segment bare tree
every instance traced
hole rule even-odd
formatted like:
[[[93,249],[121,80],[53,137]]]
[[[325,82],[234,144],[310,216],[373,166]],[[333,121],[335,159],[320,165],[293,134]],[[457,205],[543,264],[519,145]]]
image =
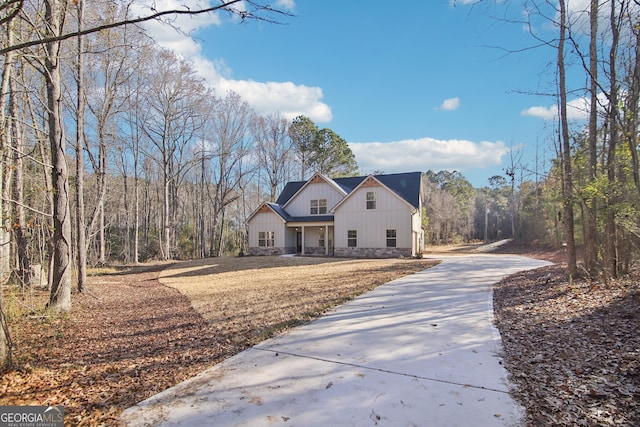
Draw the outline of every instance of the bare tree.
[[[10,272],[10,236],[3,221],[0,221],[0,367],[8,366],[11,362],[11,354],[10,335],[6,316],[4,310],[3,289],[2,285],[7,279]],[[4,182],[5,170],[4,165],[6,164],[8,147],[8,120],[6,112],[10,96],[10,82],[15,54],[10,53],[5,56],[4,64],[0,86],[0,195],[4,195]],[[11,44],[13,39],[14,29],[13,23],[9,22],[6,26],[6,33],[7,43]],[[5,212],[6,206],[3,201],[4,197],[0,197],[0,214],[4,218],[6,218]]]
[[[127,28],[116,28],[97,34],[91,49],[100,53],[92,56],[91,68],[98,81],[93,84],[101,83],[101,87],[95,87],[89,99],[88,107],[95,119],[95,132],[97,143],[94,152],[88,140],[85,144],[86,152],[91,163],[96,180],[96,198],[89,224],[84,233],[90,233],[97,231],[98,239],[98,260],[102,265],[107,262],[105,230],[105,212],[106,180],[108,172],[109,147],[114,145],[120,139],[116,137],[117,129],[115,118],[121,108],[122,98],[119,93],[122,85],[129,78],[131,73],[128,68],[131,64],[128,57]],[[105,15],[112,15],[118,13],[107,9]]]
[[[258,117],[253,121],[252,132],[255,140],[259,163],[260,167],[265,171],[267,177],[269,192],[269,201],[275,201],[280,190],[284,187],[290,175],[288,166],[291,159],[291,141],[288,135],[288,121],[278,114],[273,114],[266,117]]]
[[[568,272],[570,276],[574,276],[577,272],[577,262],[575,238],[573,202],[573,183],[572,170],[571,143],[569,133],[569,127],[567,115],[567,97],[566,82],[565,59],[565,49],[567,29],[567,19],[566,0],[559,0],[559,36],[557,52],[558,83],[559,91],[559,105],[560,143],[562,156],[563,172],[563,209],[564,215],[565,235],[567,246],[567,254]]]
[[[590,5],[590,33],[589,56],[589,84],[590,106],[588,132],[588,145],[589,159],[588,174],[589,178],[592,182],[596,180],[597,170],[598,108],[598,47],[597,43],[598,33],[599,5],[599,0],[591,0]],[[598,255],[597,240],[597,224],[596,220],[597,212],[597,201],[596,197],[592,197],[587,203],[586,216],[585,239],[585,267],[591,276],[595,277],[596,273]]]
[[[54,204],[53,221],[54,225],[53,248],[53,276],[49,304],[50,308],[57,311],[67,311],[71,306],[71,215],[69,201],[68,170],[65,157],[66,141],[63,134],[61,62],[61,42],[59,37],[62,35],[63,19],[66,12],[64,3],[59,0],[44,0],[46,25],[44,33],[47,41],[44,63],[44,75],[47,87],[48,124],[52,166],[52,174],[54,189],[53,200]]]
[[[148,21],[157,20],[172,26],[173,19],[177,16],[184,15],[189,16],[210,13],[218,11],[225,11],[240,18],[244,21],[253,20],[278,23],[274,16],[292,16],[284,10],[274,8],[264,3],[251,0],[222,0],[219,4],[210,7],[200,8],[192,8],[185,5],[180,9],[171,9],[158,11],[154,6],[149,6],[147,14],[140,14],[129,7],[126,18],[118,21],[104,23],[85,28],[81,30],[74,30],[67,32],[58,31],[41,34],[36,32],[33,39],[9,44],[0,49],[0,55],[4,55],[10,52],[43,45],[65,41],[79,36],[91,34],[118,27],[143,23]],[[0,5],[0,23],[4,24],[13,21],[19,14],[24,13],[24,0],[10,0]],[[244,7],[234,7],[242,3]]]
[[[156,69],[159,75],[149,76],[154,82],[154,87],[148,98],[149,113],[144,120],[143,129],[157,151],[150,154],[160,167],[162,173],[163,193],[162,227],[163,237],[163,259],[172,258],[172,249],[175,245],[176,210],[178,205],[177,190],[184,173],[194,164],[191,149],[204,123],[205,114],[201,111],[211,93],[206,90],[189,63],[178,58],[169,51],[161,50],[157,56],[158,63]]]
[[[78,36],[77,41],[76,86],[77,103],[76,106],[76,138],[75,146],[76,164],[76,227],[77,285],[78,291],[82,292],[86,290],[87,270],[87,244],[85,211],[84,198],[84,165],[85,125],[86,97],[85,84],[85,40],[85,36]],[[79,0],[76,4],[77,8],[77,20],[78,30],[82,31],[84,24],[84,0]]]
[[[230,92],[216,104],[210,125],[210,137],[206,139],[213,142],[213,151],[214,156],[212,160],[213,180],[213,194],[210,198],[213,206],[213,222],[211,232],[212,236],[210,253],[220,255],[223,249],[221,245],[224,223],[225,208],[241,196],[238,190],[242,179],[253,170],[254,166],[248,162],[252,147],[252,142],[249,138],[250,132],[250,124],[253,116],[253,112],[246,101],[243,101],[237,93]]]
[[[22,51],[34,47],[44,46],[44,61],[41,69],[47,85],[47,96],[49,139],[51,149],[54,215],[53,224],[54,232],[52,250],[52,282],[49,306],[55,310],[66,311],[70,307],[71,253],[71,217],[69,207],[68,172],[65,157],[65,143],[63,122],[61,70],[62,62],[61,50],[63,41],[80,36],[99,32],[109,29],[156,19],[169,18],[179,15],[190,15],[224,10],[243,19],[256,19],[270,21],[274,14],[287,14],[262,4],[245,0],[243,9],[234,7],[240,0],[227,1],[211,7],[191,10],[186,7],[182,9],[155,11],[151,10],[149,14],[132,17],[130,9],[124,19],[73,29],[66,31],[63,24],[67,11],[67,3],[59,0],[44,0],[44,15],[28,12],[25,2],[18,0],[0,3],[0,22],[8,26],[19,18],[31,26],[31,32],[24,35],[19,42],[9,39],[0,48],[0,53],[5,57],[4,68],[6,68],[10,52]]]

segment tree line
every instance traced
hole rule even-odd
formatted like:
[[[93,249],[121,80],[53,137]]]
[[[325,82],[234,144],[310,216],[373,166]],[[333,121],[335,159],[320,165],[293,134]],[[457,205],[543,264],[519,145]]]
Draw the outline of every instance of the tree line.
[[[583,6],[565,0],[553,1],[516,2],[519,15],[511,21],[528,28],[537,46],[554,54],[551,92],[557,112],[556,122],[547,142],[556,152],[551,167],[541,176],[538,167],[522,164],[516,153],[502,176],[490,177],[488,186],[474,191],[462,177],[454,173],[427,174],[427,186],[434,190],[423,197],[439,205],[428,217],[429,241],[434,243],[443,241],[508,237],[561,244],[566,247],[569,276],[581,274],[606,281],[629,272],[637,260],[640,241],[640,169],[638,154],[640,82],[640,2],[636,0],[591,0]],[[582,119],[572,119],[577,105],[583,105]],[[541,28],[552,28],[555,34],[546,39]],[[452,212],[447,218],[442,218],[441,211]],[[569,81],[585,83],[571,87]]]
[[[168,27],[176,15],[225,11],[243,20],[253,19],[274,22],[273,16],[288,15],[260,2],[231,0],[206,9],[152,10],[146,15],[124,3],[99,2],[86,9],[84,1],[43,0],[31,2],[5,2],[0,5],[2,68],[0,91],[0,183],[2,223],[0,230],[0,280],[27,288],[43,270],[50,293],[48,308],[55,312],[70,310],[73,284],[79,293],[86,290],[87,265],[204,256],[243,251],[243,221],[258,199],[273,198],[286,182],[316,169],[328,174],[352,174],[358,169],[346,142],[330,129],[320,129],[305,116],[290,122],[277,114],[261,117],[236,93],[217,94],[197,76],[192,63],[157,45],[137,23],[165,16]],[[0,361],[10,361],[8,326],[0,291]]]

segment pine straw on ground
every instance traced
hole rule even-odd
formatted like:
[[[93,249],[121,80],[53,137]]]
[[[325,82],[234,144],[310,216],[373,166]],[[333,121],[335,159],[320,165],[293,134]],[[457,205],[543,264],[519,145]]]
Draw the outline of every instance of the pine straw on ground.
[[[556,265],[510,276],[494,287],[494,311],[496,323],[502,336],[505,363],[511,380],[515,385],[514,396],[526,409],[526,426],[640,426],[640,286],[637,275],[607,283],[581,279],[568,281],[565,264]],[[549,254],[529,253],[543,258]],[[557,252],[550,260],[559,261]]]
[[[243,258],[220,258],[135,269],[117,274],[92,277],[89,284],[89,292],[74,296],[72,310],[63,317],[52,317],[38,310],[46,301],[47,295],[44,291],[6,292],[5,299],[12,312],[28,311],[11,319],[11,329],[14,345],[14,369],[3,373],[0,383],[0,405],[64,405],[66,425],[118,425],[119,414],[126,408],[195,375],[252,344],[314,317],[328,308],[384,283],[429,267],[435,262],[428,260],[355,260],[313,258],[247,257]]]

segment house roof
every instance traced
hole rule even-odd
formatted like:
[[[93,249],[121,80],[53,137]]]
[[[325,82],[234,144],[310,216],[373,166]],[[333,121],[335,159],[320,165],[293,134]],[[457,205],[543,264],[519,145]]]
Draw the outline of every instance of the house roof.
[[[372,175],[379,181],[397,194],[403,199],[417,209],[419,208],[421,181],[421,172],[411,172],[409,173],[388,174]],[[283,190],[275,203],[280,206],[284,206],[295,194],[299,192],[308,181],[294,181],[286,184]],[[346,194],[350,193],[368,177],[359,175],[358,177],[335,178],[333,180]]]
[[[345,191],[344,188],[337,184],[336,181],[320,173],[316,173],[313,177],[306,181],[302,182],[296,182],[288,187],[288,189],[285,185],[285,190],[292,193],[286,195],[286,199],[281,203],[278,203],[284,207],[299,193],[303,191],[305,187],[313,183],[318,183],[322,182],[328,184],[344,196],[348,195],[348,191]],[[277,204],[280,199],[280,196],[276,202]]]
[[[321,222],[334,222],[334,215],[314,215],[293,217],[286,212],[283,207],[275,203],[269,202],[265,202],[248,217],[246,221],[250,221],[258,212],[267,212],[270,210],[280,217],[283,220],[288,223],[297,223],[312,222],[316,223]]]
[[[275,203],[281,206],[285,204],[303,187],[306,181],[291,181],[286,184]]]
[[[412,172],[410,173],[404,173],[384,175],[374,175],[374,177],[409,203],[416,209],[420,209],[421,172]]]
[[[267,203],[267,204],[274,212],[280,216],[286,221],[291,221],[292,217],[279,205],[275,203]]]

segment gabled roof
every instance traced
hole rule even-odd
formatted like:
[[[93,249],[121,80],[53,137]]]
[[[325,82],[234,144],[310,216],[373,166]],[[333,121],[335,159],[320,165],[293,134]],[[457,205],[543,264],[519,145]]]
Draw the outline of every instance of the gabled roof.
[[[420,208],[421,172],[412,172],[410,173],[403,173],[384,175],[374,175],[375,178],[387,187],[393,191],[410,204],[416,209]]]
[[[282,218],[286,222],[292,220],[292,218],[282,207],[275,203],[267,202],[263,202],[253,213],[252,212],[246,220],[249,221],[257,214],[263,212],[267,212],[270,210]]]
[[[287,190],[288,183],[283,192],[286,190],[293,193],[287,195],[287,199],[283,203],[279,203],[282,196],[278,198],[277,203],[284,207],[299,193],[303,191],[304,188],[312,183],[317,183],[322,182],[328,184],[344,196],[345,196],[349,193],[346,191],[332,179],[320,173],[316,173],[313,177],[306,181],[301,183],[302,185],[298,186],[299,181],[295,183]]]
[[[394,192],[400,197],[417,209],[419,208],[420,200],[421,176],[421,172],[411,172],[409,173],[387,174],[373,175],[374,178]],[[286,205],[305,185],[312,180],[307,181],[295,181],[287,183],[275,203],[282,206]],[[350,193],[368,177],[366,176],[339,178],[330,179],[323,176],[323,178],[336,184],[346,195]]]
[[[402,200],[416,209],[420,209],[420,192],[421,172],[408,173],[385,175],[371,175],[364,177],[360,183],[354,190],[361,186],[380,185],[394,193]],[[333,207],[333,212],[348,199],[353,192],[353,191]]]
[[[281,206],[285,204],[303,187],[306,181],[293,181],[287,183],[283,189],[275,203]]]

